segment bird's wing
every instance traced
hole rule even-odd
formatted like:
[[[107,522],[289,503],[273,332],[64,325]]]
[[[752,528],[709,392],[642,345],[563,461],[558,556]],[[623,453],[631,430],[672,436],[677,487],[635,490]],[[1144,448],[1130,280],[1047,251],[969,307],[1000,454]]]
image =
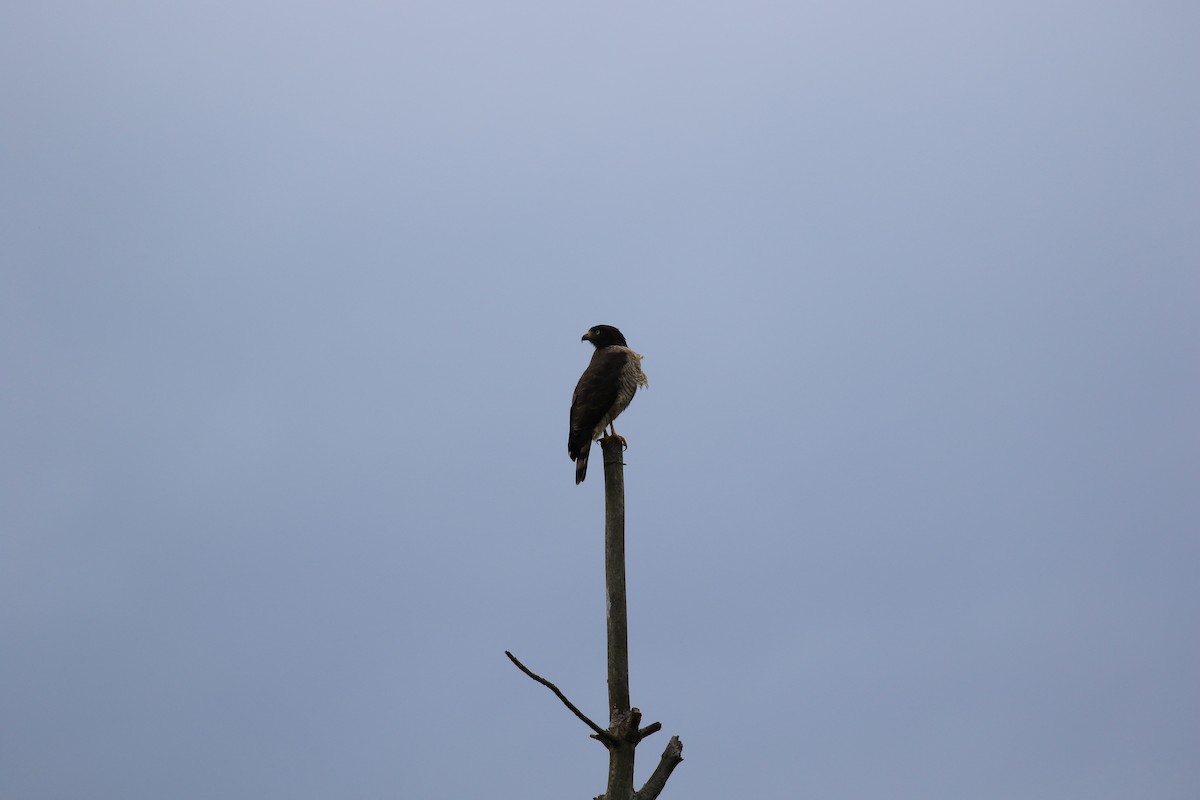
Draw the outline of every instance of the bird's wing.
[[[621,375],[629,356],[625,351],[612,348],[605,348],[596,351],[576,386],[571,405],[568,450],[574,460],[584,447],[590,447],[593,432],[616,402],[621,383]]]

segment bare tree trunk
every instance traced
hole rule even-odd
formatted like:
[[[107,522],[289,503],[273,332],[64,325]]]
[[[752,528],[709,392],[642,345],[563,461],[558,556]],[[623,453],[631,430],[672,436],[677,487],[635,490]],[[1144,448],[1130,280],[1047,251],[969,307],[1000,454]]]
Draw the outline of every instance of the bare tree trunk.
[[[619,714],[628,712],[630,708],[628,633],[625,566],[625,515],[623,463],[623,450],[619,440],[613,438],[603,441],[605,490],[605,560],[608,655],[608,691],[611,721]]]
[[[610,713],[610,732],[615,740],[609,747],[610,760],[606,800],[631,800],[633,795],[635,744],[629,734],[630,722],[636,734],[638,722],[631,720],[624,534],[625,521],[623,461],[623,442],[613,437],[602,440],[605,486],[605,556],[608,657],[608,690]]]
[[[624,442],[615,436],[601,440],[604,459],[605,491],[605,557],[608,651],[608,678],[610,721],[609,729],[603,729],[584,714],[551,682],[532,672],[510,652],[505,653],[522,672],[548,688],[580,719],[593,730],[592,736],[608,748],[610,761],[606,793],[595,800],[656,800],[671,773],[682,760],[682,744],[677,736],[671,737],[654,772],[640,791],[634,792],[635,748],[641,740],[661,729],[659,721],[640,729],[641,711],[630,705],[628,635],[624,539],[625,519],[623,461]]]

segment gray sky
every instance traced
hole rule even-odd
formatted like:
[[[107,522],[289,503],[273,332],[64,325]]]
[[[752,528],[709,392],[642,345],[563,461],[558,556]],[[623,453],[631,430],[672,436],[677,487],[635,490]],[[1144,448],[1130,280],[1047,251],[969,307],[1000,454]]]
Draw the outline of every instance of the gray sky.
[[[10,0],[0,16],[0,796],[17,800],[590,797],[603,791],[606,755],[577,720],[503,658],[509,648],[599,720],[605,709],[601,472],[577,488],[565,450],[569,397],[592,349],[578,338],[593,323],[618,324],[644,359],[651,384],[625,415],[633,702],[665,727],[640,749],[639,785],[673,733],[686,753],[663,798],[1188,799],[1200,794],[1200,499],[1200,224],[1200,10],[1186,2],[847,3],[97,2]]]

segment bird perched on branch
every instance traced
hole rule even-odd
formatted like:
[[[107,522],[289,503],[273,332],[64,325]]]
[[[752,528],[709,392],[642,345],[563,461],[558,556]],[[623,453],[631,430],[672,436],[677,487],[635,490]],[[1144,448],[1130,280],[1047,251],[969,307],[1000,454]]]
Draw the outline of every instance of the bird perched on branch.
[[[592,441],[615,437],[624,446],[628,445],[611,426],[616,417],[627,408],[639,386],[648,387],[648,381],[640,365],[643,356],[628,348],[625,338],[617,328],[609,325],[596,325],[583,334],[581,341],[590,341],[595,348],[591,361],[583,373],[575,389],[571,405],[568,453],[576,465],[576,485],[584,481]],[[611,429],[606,436],[605,427]]]

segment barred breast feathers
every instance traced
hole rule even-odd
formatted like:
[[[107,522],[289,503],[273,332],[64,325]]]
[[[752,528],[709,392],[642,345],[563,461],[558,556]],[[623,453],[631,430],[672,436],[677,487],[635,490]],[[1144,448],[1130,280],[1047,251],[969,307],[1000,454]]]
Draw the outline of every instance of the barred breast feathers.
[[[648,379],[641,367],[641,362],[644,358],[644,356],[627,347],[623,347],[618,345],[613,345],[610,349],[624,352],[631,356],[631,360],[626,366],[622,376],[624,380],[628,374],[627,379],[633,381],[634,387],[641,387],[648,388]]]
[[[602,437],[607,426],[611,423],[629,406],[638,387],[648,387],[648,380],[639,362],[645,357],[626,347],[615,345],[611,345],[606,350],[623,352],[629,356],[627,362],[621,370],[617,395],[614,404],[593,431],[593,440],[598,439]]]

